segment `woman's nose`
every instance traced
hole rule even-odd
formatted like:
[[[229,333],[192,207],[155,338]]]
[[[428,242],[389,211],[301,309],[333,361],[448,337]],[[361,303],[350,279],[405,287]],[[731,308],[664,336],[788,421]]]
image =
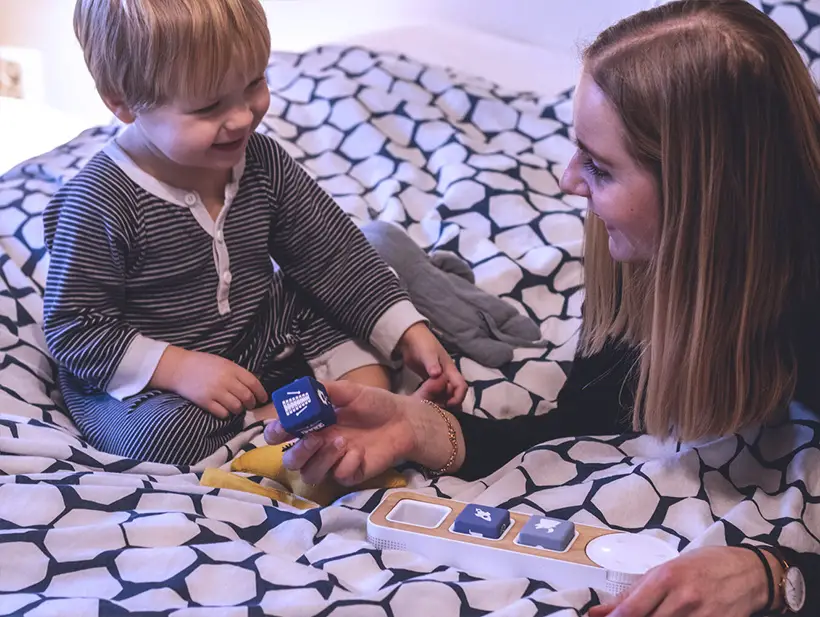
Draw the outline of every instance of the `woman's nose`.
[[[580,163],[578,159],[578,154],[576,153],[571,160],[560,180],[559,185],[561,190],[565,193],[573,195],[577,195],[586,198],[590,198],[590,191],[587,183],[580,172]]]

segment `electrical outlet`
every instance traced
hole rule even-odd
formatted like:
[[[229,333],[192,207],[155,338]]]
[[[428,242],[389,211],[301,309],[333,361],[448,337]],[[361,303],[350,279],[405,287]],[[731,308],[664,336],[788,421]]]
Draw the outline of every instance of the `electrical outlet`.
[[[23,76],[23,68],[21,63],[8,59],[0,58],[0,96],[20,99],[24,99]]]
[[[4,97],[21,99],[35,104],[45,102],[45,85],[43,55],[40,50],[31,48],[0,46],[0,96]],[[0,5],[4,1],[0,0]]]

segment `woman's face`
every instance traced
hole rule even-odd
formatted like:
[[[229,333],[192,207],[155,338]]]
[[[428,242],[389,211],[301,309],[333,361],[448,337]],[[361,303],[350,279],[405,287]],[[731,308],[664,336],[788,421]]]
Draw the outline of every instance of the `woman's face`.
[[[574,123],[578,148],[561,179],[561,189],[566,193],[582,196],[588,200],[589,211],[603,221],[609,235],[609,251],[614,260],[624,262],[645,261],[651,258],[657,247],[660,201],[657,183],[651,173],[641,167],[628,153],[623,123],[612,105],[592,78],[584,71],[577,87],[574,99]]]

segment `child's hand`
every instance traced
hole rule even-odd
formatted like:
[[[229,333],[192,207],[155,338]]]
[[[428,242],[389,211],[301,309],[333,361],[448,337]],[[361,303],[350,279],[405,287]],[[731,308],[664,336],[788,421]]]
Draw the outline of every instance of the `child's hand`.
[[[217,417],[223,419],[246,410],[250,410],[267,401],[267,394],[259,381],[253,374],[229,360],[213,354],[189,351],[169,345],[162,356],[149,385],[156,388],[176,393]]]
[[[446,378],[446,404],[455,406],[462,403],[466,395],[467,385],[465,380],[456,367],[452,359],[437,339],[425,324],[417,323],[410,327],[401,338],[398,345],[406,365],[423,378],[435,380],[440,377]]]
[[[441,406],[447,406],[451,396],[448,390],[448,382],[446,376],[442,375],[436,378],[429,378],[424,381],[412,395],[413,397],[433,402]]]

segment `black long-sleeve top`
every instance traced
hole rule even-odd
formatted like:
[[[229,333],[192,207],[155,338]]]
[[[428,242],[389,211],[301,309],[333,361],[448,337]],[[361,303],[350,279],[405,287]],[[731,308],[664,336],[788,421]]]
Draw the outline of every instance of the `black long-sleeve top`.
[[[576,358],[567,380],[558,397],[556,408],[545,415],[523,416],[501,420],[488,419],[462,413],[454,414],[462,429],[466,447],[466,457],[463,465],[455,475],[464,479],[473,480],[487,476],[527,449],[544,442],[563,437],[591,435],[612,435],[632,432],[631,411],[634,404],[634,380],[631,369],[637,358],[634,350],[624,346],[608,345],[602,352],[590,357]],[[820,555],[812,553],[800,553],[784,547],[778,547],[788,563],[799,567],[806,579],[807,597],[801,616],[820,616]],[[809,361],[800,363],[796,398],[814,410],[820,409],[820,374],[815,347]]]

